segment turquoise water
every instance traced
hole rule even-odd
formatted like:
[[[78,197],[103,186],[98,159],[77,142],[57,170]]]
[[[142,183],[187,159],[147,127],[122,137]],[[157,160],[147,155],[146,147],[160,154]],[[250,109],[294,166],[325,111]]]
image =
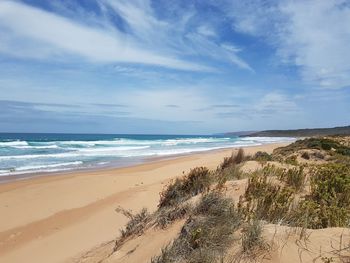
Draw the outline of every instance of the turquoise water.
[[[45,172],[55,172],[87,168],[94,168],[106,166],[124,166],[143,162],[150,158],[155,157],[170,156],[189,153],[234,147],[260,145],[268,143],[287,141],[292,141],[294,138],[262,137],[250,137],[242,138],[236,137],[193,135],[114,135],[80,134],[28,134],[4,133],[0,135],[0,176],[4,176]]]

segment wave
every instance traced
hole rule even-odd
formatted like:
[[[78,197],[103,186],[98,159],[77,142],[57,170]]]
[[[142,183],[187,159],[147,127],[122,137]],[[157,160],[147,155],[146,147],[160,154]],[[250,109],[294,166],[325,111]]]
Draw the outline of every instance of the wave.
[[[172,149],[164,150],[159,150],[137,153],[132,153],[128,154],[126,153],[122,156],[124,157],[151,156],[166,156],[184,154],[198,152],[202,152],[207,151],[224,149],[236,147],[257,146],[262,145],[258,143],[248,143],[250,144],[245,143],[241,143],[239,144],[233,144],[222,146],[205,147],[189,148]]]
[[[49,158],[65,158],[88,157],[111,156],[116,156],[116,157],[120,156],[122,152],[126,151],[139,150],[148,148],[150,146],[142,146],[136,147],[128,146],[130,147],[124,147],[104,148],[82,149],[70,152],[61,153],[47,154],[34,154],[20,155],[0,156],[0,160],[22,159],[26,159]]]
[[[12,146],[13,148],[22,149],[55,149],[60,148],[59,146],[55,145],[50,145],[36,146],[27,145],[23,146]]]
[[[7,171],[3,173],[2,173],[0,169],[0,176],[19,175],[29,174],[38,173],[49,173],[60,172],[73,170],[76,168],[74,167],[61,168],[63,167],[60,168],[46,169],[40,170],[36,170],[18,171],[20,172],[12,171]]]
[[[39,141],[28,140],[28,142],[23,140],[0,141],[0,175],[22,174],[27,173],[64,171],[70,169],[76,169],[81,166],[88,167],[98,166],[112,162],[120,163],[127,163],[134,160],[141,161],[147,158],[155,156],[170,156],[230,148],[236,147],[255,146],[269,143],[288,142],[295,140],[295,138],[275,137],[246,137],[242,138],[216,137],[199,137],[181,137],[165,138],[157,137],[154,139],[145,138],[141,139],[137,138],[116,138],[86,141],[82,140],[77,141],[71,140]]]
[[[118,138],[111,140],[88,141],[57,141],[56,144],[67,145],[83,145],[88,146],[109,145],[158,145],[156,144],[163,145],[167,145],[188,144],[207,143],[224,142],[233,138],[217,138],[213,137],[205,138],[198,137],[196,138],[178,138],[172,139],[144,140],[132,139],[122,138]]]
[[[215,143],[224,142],[232,139],[230,138],[217,138],[212,137],[208,138],[188,138],[170,139],[166,140],[162,143],[160,144],[168,146],[183,144],[189,144],[208,143]]]
[[[50,168],[54,168],[66,166],[75,166],[83,164],[83,162],[81,161],[76,161],[74,162],[68,162],[52,164],[40,165],[31,165],[19,167],[15,169],[15,171],[19,171],[34,170]]]
[[[26,146],[29,144],[25,141],[15,140],[17,141],[6,141],[0,142],[0,147],[5,147],[20,146]]]
[[[146,145],[150,146],[154,145],[167,146],[172,146],[182,144],[188,144],[211,143],[218,143],[228,141],[233,138],[217,138],[213,137],[205,138],[199,137],[197,138],[184,138],[149,140],[143,140],[122,138],[118,138],[110,140],[81,141],[72,141],[74,140],[66,141],[60,141],[36,142],[34,141],[29,144],[25,141],[12,141],[0,142],[0,147],[11,147],[21,149],[47,149],[60,148],[60,146],[73,146],[72,148],[101,146],[132,145]]]
[[[0,170],[0,176],[8,175],[12,174],[22,174],[36,172],[50,172],[66,170],[74,169],[74,167],[84,164],[83,163],[82,161],[75,161],[73,162],[67,162],[51,164],[34,165],[20,166],[20,167],[3,170]],[[55,168],[57,169],[52,169]]]

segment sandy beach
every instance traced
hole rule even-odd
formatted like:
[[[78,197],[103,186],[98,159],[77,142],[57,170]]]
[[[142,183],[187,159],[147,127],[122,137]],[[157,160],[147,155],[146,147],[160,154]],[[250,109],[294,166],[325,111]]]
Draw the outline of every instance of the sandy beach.
[[[93,171],[88,171],[38,177],[0,184],[0,261],[9,263],[16,262],[73,262],[87,251],[103,243],[111,240],[119,234],[119,229],[128,221],[125,217],[114,210],[119,206],[136,211],[144,207],[152,211],[156,209],[160,191],[168,181],[197,166],[205,166],[212,169],[218,165],[224,157],[231,154],[232,149],[201,153],[184,156],[169,160],[159,160],[131,167]],[[245,148],[246,153],[250,154],[262,150],[270,152],[275,148],[288,143],[280,143]]]

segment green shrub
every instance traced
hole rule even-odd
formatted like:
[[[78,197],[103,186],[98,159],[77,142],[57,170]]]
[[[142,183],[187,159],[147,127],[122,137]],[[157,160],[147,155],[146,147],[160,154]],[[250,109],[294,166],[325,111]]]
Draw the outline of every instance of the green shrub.
[[[304,172],[304,170],[303,166],[298,166],[300,167],[288,169],[283,172],[280,177],[280,181],[281,180],[294,189],[294,190],[299,191],[303,189],[305,183],[306,175]]]
[[[272,161],[273,159],[272,155],[271,155],[266,152],[258,151],[258,153],[257,151],[253,157],[253,161],[254,160],[261,162],[265,162]]]
[[[347,156],[350,156],[350,148],[348,147],[341,147],[340,149],[339,147],[336,151],[336,153]]]
[[[311,175],[311,198],[318,202],[326,202],[327,205],[333,205],[346,207],[350,207],[350,166],[342,164],[329,163],[321,166],[316,167],[312,170]]]
[[[292,217],[296,224],[310,228],[343,227],[349,226],[350,214],[350,168],[347,164],[330,163],[324,165],[318,166],[311,170],[310,181],[311,193],[303,198],[293,212],[292,210]]]
[[[333,149],[338,153],[342,155],[350,156],[350,147],[347,146],[342,144],[334,138],[330,139],[331,138],[306,138],[308,139],[299,140],[287,146],[278,148],[274,150],[274,154],[278,154],[286,156],[294,153],[300,150],[307,149],[313,149],[322,150],[327,152],[331,152]]]
[[[300,202],[295,210],[291,211],[290,223],[293,225],[307,228],[316,229],[331,227],[347,227],[349,223],[349,211],[345,208],[334,206],[328,206],[324,204],[321,204],[313,200],[307,200],[307,199]]]
[[[261,172],[256,172],[248,181],[248,185],[246,190],[244,196],[240,198],[238,205],[239,210],[248,220],[253,219],[262,219],[266,220],[270,222],[277,222],[285,218],[293,200],[293,190],[288,187],[275,184],[268,180],[268,176]]]
[[[287,164],[294,165],[296,166],[297,164],[298,166],[297,157],[296,155],[292,155],[290,156],[285,159],[285,163]]]

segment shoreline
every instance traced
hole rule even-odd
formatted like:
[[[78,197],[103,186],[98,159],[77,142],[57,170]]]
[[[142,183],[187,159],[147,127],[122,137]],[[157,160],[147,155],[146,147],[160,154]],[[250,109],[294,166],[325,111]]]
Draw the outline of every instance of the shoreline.
[[[169,159],[156,160],[138,165],[121,168],[111,168],[94,171],[81,171],[56,175],[39,176],[0,184],[0,213],[2,217],[0,224],[0,258],[6,262],[24,262],[29,258],[34,262],[73,262],[87,251],[116,237],[119,229],[123,227],[127,220],[124,216],[115,212],[115,208],[119,206],[136,212],[145,207],[150,211],[156,210],[159,199],[159,193],[170,180],[180,176],[196,166],[206,166],[210,169],[215,169],[223,159],[223,157],[230,155],[234,148],[221,150],[209,151],[202,153],[196,153]],[[270,152],[275,148],[289,144],[290,143],[279,143],[275,144],[267,144],[260,146],[242,147],[248,155],[259,151],[265,151]]]
[[[199,154],[212,153],[242,148],[246,148],[255,147],[274,144],[287,143],[292,143],[289,141],[281,142],[275,143],[268,143],[257,145],[246,146],[234,147],[230,147],[217,149],[198,151],[193,152],[176,154],[172,155],[156,156],[147,157],[136,161],[129,161],[129,163],[125,165],[117,165],[112,162],[110,164],[106,165],[87,167],[79,167],[66,170],[57,171],[51,172],[31,172],[19,174],[7,175],[0,176],[0,185],[17,181],[28,180],[35,178],[41,177],[52,176],[57,176],[77,173],[90,172],[107,171],[113,169],[118,169],[137,166],[145,164],[159,161],[164,160],[172,160],[177,158]]]

